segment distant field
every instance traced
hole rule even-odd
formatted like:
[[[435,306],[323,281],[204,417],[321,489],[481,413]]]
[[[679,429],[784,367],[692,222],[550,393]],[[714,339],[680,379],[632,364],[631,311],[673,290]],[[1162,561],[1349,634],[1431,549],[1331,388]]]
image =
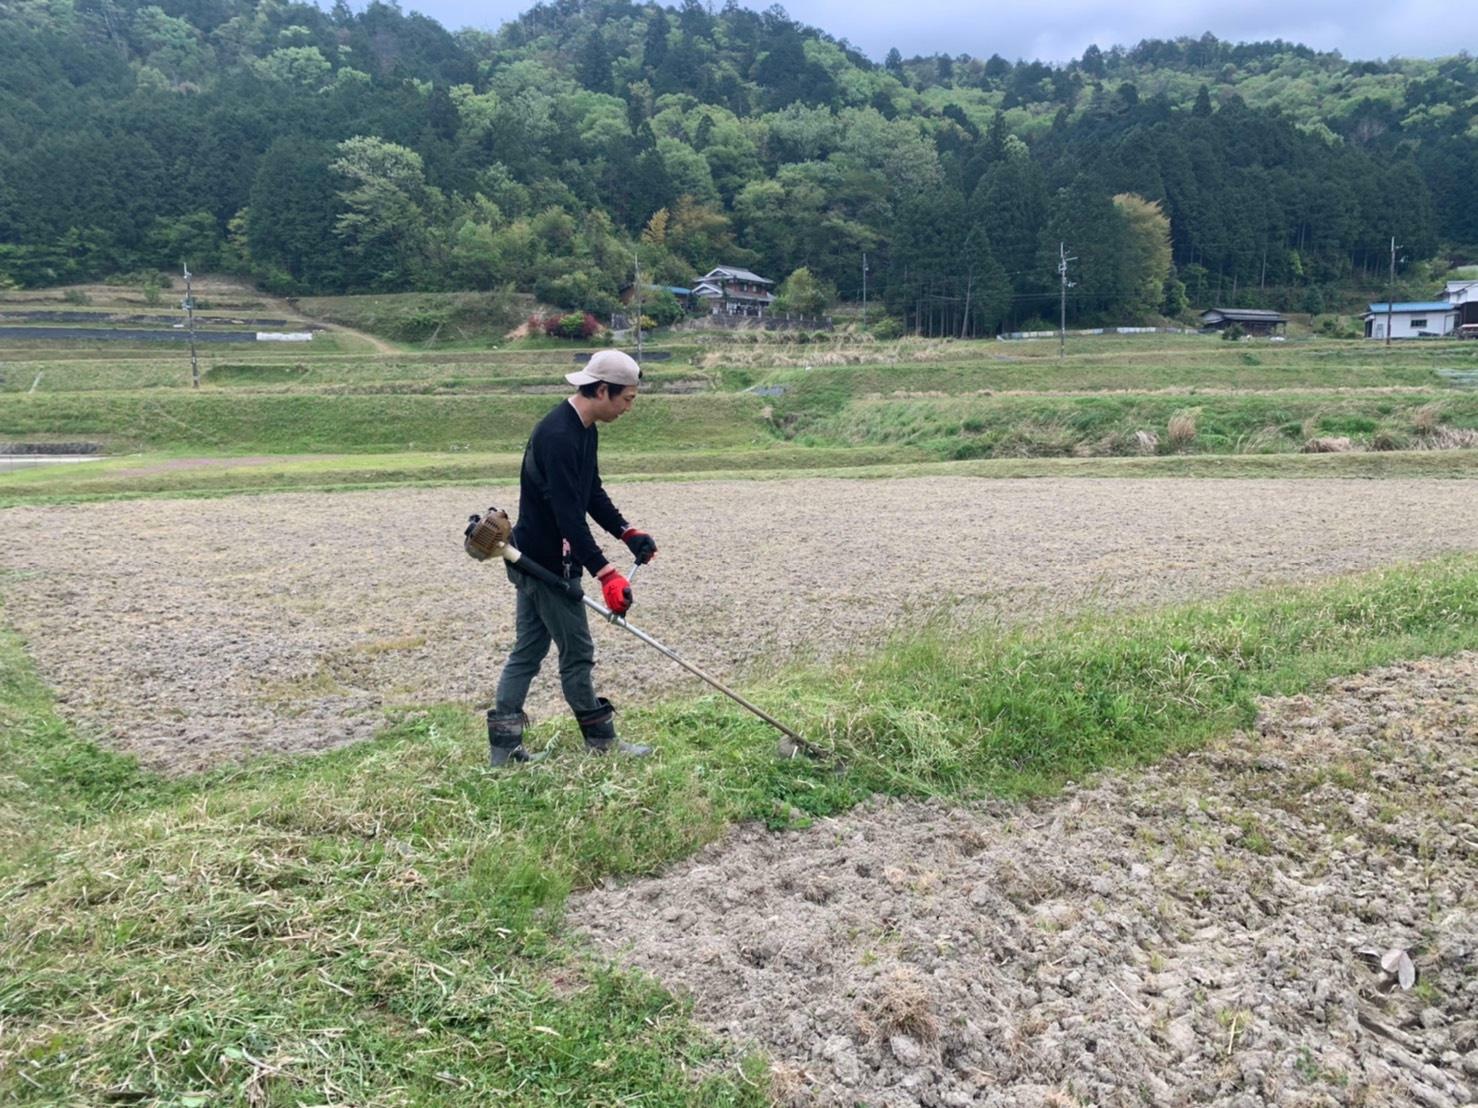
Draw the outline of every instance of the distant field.
[[[392,341],[412,343],[499,342],[509,329],[519,324],[533,303],[509,291],[497,292],[437,293],[409,293],[349,296],[307,297],[291,302],[307,315],[363,330]]]
[[[227,391],[174,392],[148,391],[6,395],[0,398],[0,439],[97,441],[112,450],[193,449],[215,454],[417,450],[520,450],[532,426],[556,401],[548,396],[476,395],[325,396],[282,393],[237,395]],[[747,394],[697,397],[653,396],[644,399],[621,424],[621,440],[631,449],[712,449],[727,446],[747,447],[773,437],[761,415],[762,401]]]
[[[878,479],[936,476],[1003,478],[1328,478],[1362,480],[1393,478],[1463,479],[1478,476],[1478,449],[1314,454],[1177,455],[1169,456],[993,458],[931,462],[929,452],[901,446],[838,449],[771,444],[750,449],[626,453],[614,440],[602,459],[603,473],[610,482],[735,479],[770,480],[796,477]],[[517,479],[522,453],[401,452],[385,454],[262,455],[247,457],[143,454],[61,466],[29,468],[8,473],[0,462],[0,507],[139,497],[213,497],[298,490],[325,491],[507,482]]]
[[[1075,454],[1188,453],[1237,454],[1295,451],[1313,438],[1348,438],[1352,444],[1375,449],[1405,449],[1419,446],[1441,428],[1471,431],[1478,427],[1478,394],[1445,394],[1429,391],[1366,394],[1289,391],[1285,392],[1182,396],[1122,393],[1100,396],[1044,397],[1026,395],[901,399],[863,398],[813,422],[787,409],[785,414],[795,418],[789,430],[799,441],[827,445],[877,446],[892,443],[936,449],[948,457],[1062,456]],[[1152,434],[1153,443],[1138,437]]]
[[[537,360],[532,356],[494,352],[458,360],[401,356],[378,358],[323,358],[278,348],[266,359],[257,351],[238,350],[201,362],[201,387],[295,392],[336,391],[484,391],[495,389],[564,388],[563,375],[576,366],[572,355]],[[188,355],[182,365],[176,359],[139,358],[51,361],[35,358],[9,361],[0,370],[0,392],[89,392],[146,389],[189,389],[191,382]],[[644,371],[645,388],[659,390],[681,381],[717,381],[719,375],[710,371],[697,371],[674,362],[657,362]]]
[[[895,474],[974,462],[993,474],[1146,472],[1183,475],[1270,472],[1247,458],[1282,455],[1288,473],[1452,476],[1473,470],[1472,436],[1478,435],[1478,344],[1450,342],[1397,345],[1322,339],[1230,343],[1197,334],[1073,337],[1061,359],[1055,342],[873,340],[841,333],[799,336],[689,332],[661,344],[635,411],[602,438],[606,469],[635,477],[685,474]],[[382,339],[328,330],[302,346],[201,351],[201,388],[193,390],[186,350],[27,343],[0,349],[0,443],[96,443],[107,453],[146,453],[138,464],[88,463],[70,473],[1,474],[0,503],[101,496],[223,494],[277,488],[332,488],[434,483],[511,474],[530,426],[564,390],[562,378],[588,344],[455,338],[438,321],[466,317],[482,327],[513,305],[500,293],[325,297],[286,303],[216,287],[217,317],[336,321]],[[168,318],[128,289],[86,289],[87,303],[0,295],[0,312]],[[1340,462],[1292,460],[1314,438],[1348,439],[1353,455]],[[387,348],[382,338],[410,325],[440,328],[433,348]]]

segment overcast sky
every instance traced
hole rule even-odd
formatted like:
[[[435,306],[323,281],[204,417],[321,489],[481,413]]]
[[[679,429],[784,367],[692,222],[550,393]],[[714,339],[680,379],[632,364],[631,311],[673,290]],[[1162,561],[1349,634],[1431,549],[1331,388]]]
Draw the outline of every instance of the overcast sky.
[[[1062,61],[1079,55],[1088,44],[1130,46],[1145,38],[1198,37],[1207,30],[1226,41],[1257,41],[1281,38],[1322,50],[1338,49],[1350,59],[1378,59],[1397,55],[1427,57],[1449,55],[1478,44],[1469,9],[1433,0],[1238,0],[1145,0],[1132,4],[1119,0],[1068,0],[1039,4],[1016,1],[988,7],[975,0],[944,0],[912,5],[894,0],[794,0],[783,5],[793,19],[847,40],[877,61],[894,45],[904,54],[965,53],[984,58],[996,52],[1010,60]],[[533,5],[519,0],[400,0],[404,9],[426,13],[453,30],[465,26],[494,29]],[[769,4],[751,0],[745,5],[760,10]]]

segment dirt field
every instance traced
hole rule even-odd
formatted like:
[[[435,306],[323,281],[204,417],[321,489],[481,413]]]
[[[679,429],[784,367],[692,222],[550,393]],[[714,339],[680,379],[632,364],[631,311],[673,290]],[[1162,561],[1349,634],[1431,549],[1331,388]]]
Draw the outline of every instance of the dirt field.
[[[22,635],[67,716],[87,732],[158,767],[187,772],[259,753],[325,750],[368,736],[397,708],[444,700],[486,704],[511,636],[512,591],[499,569],[472,563],[461,551],[460,531],[468,512],[517,502],[510,488],[502,487],[128,502],[56,508],[19,508],[0,513],[0,565],[5,621]],[[1064,609],[1162,603],[1272,582],[1302,580],[1455,550],[1478,550],[1478,481],[995,481],[959,477],[903,480],[643,483],[611,489],[630,519],[655,533],[662,554],[637,580],[634,622],[720,676],[860,646],[955,600],[963,613],[1018,619]],[[697,685],[674,664],[614,628],[597,626],[600,686],[619,706]],[[564,717],[553,674],[544,674],[529,707],[537,720]]]
[[[1418,662],[1332,682],[1321,695],[1265,702],[1255,732],[1140,773],[1117,773],[1033,806],[880,803],[794,834],[744,827],[666,875],[576,897],[568,918],[604,953],[644,969],[692,1000],[700,1022],[773,1058],[778,1099],[792,1105],[1040,1107],[1085,1105],[1386,1106],[1472,1104],[1478,1084],[1478,653]],[[1403,954],[1414,976],[1402,981]]]

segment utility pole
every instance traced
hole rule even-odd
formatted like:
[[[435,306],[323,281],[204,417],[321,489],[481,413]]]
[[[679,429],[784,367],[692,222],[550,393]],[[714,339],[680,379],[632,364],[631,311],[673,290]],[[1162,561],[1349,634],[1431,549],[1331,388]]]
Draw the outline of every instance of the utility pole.
[[[636,319],[637,345],[637,354],[636,359],[639,366],[642,360],[643,341],[642,336],[642,290],[640,274],[639,253],[639,247],[634,252],[634,272],[635,296],[637,308]]]
[[[187,311],[192,371],[192,387],[198,389],[200,382],[196,346],[196,330],[193,312],[194,308],[191,274],[186,263],[182,262],[183,275],[186,282],[187,292],[182,307]]]
[[[866,328],[867,316],[867,282],[868,268],[866,251],[862,253],[862,325],[864,329]]]
[[[1396,258],[1396,253],[1399,248],[1393,235],[1390,241],[1390,264],[1388,285],[1385,344],[1388,347],[1391,343],[1391,336],[1393,316],[1393,301]]]
[[[1078,258],[1067,256],[1065,252],[1065,243],[1060,242],[1059,250],[1060,258],[1058,270],[1060,278],[1060,320],[1059,343],[1059,359],[1065,358],[1065,319],[1066,291],[1074,284],[1068,280],[1068,264]]]

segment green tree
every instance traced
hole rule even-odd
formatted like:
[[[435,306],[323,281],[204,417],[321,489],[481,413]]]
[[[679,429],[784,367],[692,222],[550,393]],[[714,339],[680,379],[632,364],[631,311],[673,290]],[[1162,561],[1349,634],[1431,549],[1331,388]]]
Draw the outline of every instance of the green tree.
[[[777,311],[809,317],[819,316],[825,313],[835,297],[835,290],[816,279],[807,267],[800,267],[789,274],[779,286],[775,298],[774,307]]]
[[[668,219],[665,240],[667,247],[677,255],[702,272],[726,259],[748,261],[748,253],[738,249],[729,221],[719,210],[697,202],[692,196],[684,195],[679,198]]]
[[[1067,307],[1070,320],[1123,321],[1127,303],[1138,303],[1139,289],[1131,286],[1125,260],[1130,247],[1126,220],[1108,196],[1100,192],[1091,180],[1083,176],[1053,195],[1041,233],[1037,267],[1039,272],[1056,273],[1062,246],[1077,260],[1071,263],[1070,276],[1074,283]],[[1056,289],[1038,302],[1039,307],[1056,307]]]
[[[312,90],[317,90],[327,85],[332,77],[332,65],[316,46],[299,46],[276,49],[260,62],[259,68],[261,73],[270,80],[296,85]]]
[[[338,157],[330,166],[348,185],[338,193],[343,207],[333,228],[357,263],[352,278],[372,288],[397,288],[409,286],[422,272],[430,241],[428,211],[436,198],[425,182],[422,158],[414,151],[373,136],[356,136],[338,144]]]
[[[279,139],[259,160],[241,220],[241,234],[253,271],[272,287],[284,292],[339,291],[346,282],[342,241],[334,232],[339,209],[337,190],[340,180],[329,166],[336,152],[332,145],[298,138]]]
[[[172,218],[158,217],[149,237],[149,252],[151,262],[159,267],[174,270],[184,262],[197,271],[216,267],[219,262],[222,243],[221,227],[210,212],[198,211],[180,217]]]
[[[1145,314],[1157,311],[1165,300],[1165,288],[1171,272],[1171,249],[1170,222],[1159,204],[1130,193],[1122,193],[1113,197],[1113,204],[1124,221],[1126,233],[1121,260],[1124,311],[1134,314]]]
[[[1003,139],[1003,157],[991,164],[977,186],[970,204],[970,220],[983,228],[991,243],[993,255],[1007,272],[1023,318],[1034,313],[1038,307],[1030,298],[1044,290],[1051,269],[1043,270],[1038,264],[1039,231],[1047,217],[1048,193],[1042,172],[1019,139],[1012,136]]]

